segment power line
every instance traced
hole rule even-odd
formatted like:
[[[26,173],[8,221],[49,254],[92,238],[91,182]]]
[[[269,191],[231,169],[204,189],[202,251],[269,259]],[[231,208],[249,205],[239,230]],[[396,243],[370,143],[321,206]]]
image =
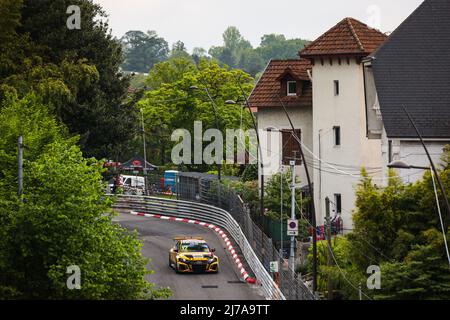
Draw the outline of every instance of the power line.
[[[358,289],[346,276],[339,265],[335,256],[334,255],[333,250],[327,243],[328,247],[328,248],[339,271],[342,276],[346,282],[350,284],[351,288],[352,287],[359,292],[360,292],[370,300],[372,300],[372,298],[371,298],[363,292]],[[316,234],[317,234],[317,227],[312,225],[309,221],[304,215],[302,211],[299,207],[298,201],[296,199],[295,201],[296,207],[300,209],[300,214],[303,218]],[[287,183],[290,183],[287,179],[284,174],[280,174],[283,176]],[[283,201],[283,199],[280,200]]]

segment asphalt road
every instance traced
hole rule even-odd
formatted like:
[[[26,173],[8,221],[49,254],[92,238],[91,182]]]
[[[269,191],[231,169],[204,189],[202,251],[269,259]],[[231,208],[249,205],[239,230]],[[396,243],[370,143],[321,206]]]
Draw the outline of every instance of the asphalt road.
[[[144,242],[142,251],[144,256],[151,259],[147,267],[155,272],[145,278],[159,287],[169,287],[173,293],[171,299],[178,300],[260,300],[264,298],[258,286],[241,282],[235,265],[222,240],[212,231],[204,227],[180,222],[174,222],[151,218],[139,217],[126,214],[121,214],[113,220],[129,230],[137,230]],[[168,253],[174,242],[172,237],[185,235],[192,236],[202,236],[212,248],[216,248],[215,254],[220,258],[219,274],[177,274],[168,266]]]

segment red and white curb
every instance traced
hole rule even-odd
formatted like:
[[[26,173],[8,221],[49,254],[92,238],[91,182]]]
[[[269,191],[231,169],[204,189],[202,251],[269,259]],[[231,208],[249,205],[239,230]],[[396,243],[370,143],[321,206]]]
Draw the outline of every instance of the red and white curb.
[[[132,215],[151,218],[155,218],[172,221],[181,222],[198,225],[214,230],[225,243],[228,249],[232,256],[234,261],[238,268],[242,277],[246,283],[255,284],[257,280],[249,276],[231,243],[231,242],[227,235],[218,227],[212,224],[207,223],[196,220],[192,220],[184,218],[178,218],[160,215],[155,214],[139,213],[141,212],[130,211],[131,216]]]

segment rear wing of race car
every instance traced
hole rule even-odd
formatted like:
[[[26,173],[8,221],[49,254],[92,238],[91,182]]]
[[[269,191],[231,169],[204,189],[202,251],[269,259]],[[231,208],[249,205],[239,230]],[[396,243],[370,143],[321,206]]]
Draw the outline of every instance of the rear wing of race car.
[[[203,237],[195,236],[178,236],[173,238],[174,241],[189,240],[204,240],[204,238]]]

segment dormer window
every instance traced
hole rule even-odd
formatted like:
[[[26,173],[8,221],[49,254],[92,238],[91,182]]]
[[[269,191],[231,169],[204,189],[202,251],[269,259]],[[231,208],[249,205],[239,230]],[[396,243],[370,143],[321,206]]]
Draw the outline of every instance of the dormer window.
[[[296,96],[297,94],[297,82],[295,81],[288,81],[287,84],[287,95],[290,96]]]

